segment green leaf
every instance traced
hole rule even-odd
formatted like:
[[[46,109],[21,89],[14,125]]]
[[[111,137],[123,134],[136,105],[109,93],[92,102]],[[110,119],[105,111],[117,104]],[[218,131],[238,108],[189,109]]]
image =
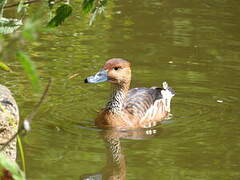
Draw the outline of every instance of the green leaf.
[[[109,0],[101,0],[100,2],[100,6],[106,6],[108,1]]]
[[[24,152],[23,147],[22,141],[19,135],[17,137],[17,142],[19,149],[19,153],[21,158],[22,166],[23,171],[26,172],[26,165]]]
[[[72,7],[71,6],[67,4],[65,4],[61,5],[61,6],[57,8],[56,13],[56,14],[50,21],[47,26],[50,27],[54,27],[58,26],[63,23],[66,18],[71,15],[72,11]]]
[[[92,9],[94,5],[95,0],[84,0],[82,4],[82,7],[83,13],[87,14],[87,13],[91,12]]]
[[[24,0],[20,0],[20,1],[17,8],[17,13],[21,12],[21,11],[24,6]]]
[[[0,61],[0,67],[3,71],[4,70],[8,72],[12,72],[11,68],[9,67],[4,63]]]
[[[1,153],[0,156],[0,179],[10,179],[9,177],[10,175],[12,179],[17,180],[24,180],[26,179],[24,174],[20,169],[16,162],[9,159]]]
[[[29,41],[33,41],[37,39],[37,31],[41,28],[37,26],[39,26],[39,21],[37,20],[35,20],[28,18],[26,19],[25,19],[24,23],[24,27],[22,29],[22,34],[25,39]]]
[[[51,10],[55,4],[55,0],[48,0],[48,6]]]
[[[102,14],[104,10],[106,5],[107,5],[108,0],[100,0],[99,2],[98,0],[98,5],[94,8],[92,9],[92,13],[89,23],[90,27],[91,26],[95,20],[97,15],[100,14]]]
[[[0,5],[4,3],[6,1],[4,0],[0,0]]]
[[[31,82],[33,89],[34,92],[39,92],[40,90],[40,83],[39,78],[37,74],[35,66],[29,57],[22,52],[17,52],[16,56],[18,60],[19,60],[22,65],[24,70]]]
[[[0,19],[0,33],[3,34],[7,34],[12,33],[16,30],[23,24],[22,21],[23,20],[14,19],[10,19],[2,17]]]

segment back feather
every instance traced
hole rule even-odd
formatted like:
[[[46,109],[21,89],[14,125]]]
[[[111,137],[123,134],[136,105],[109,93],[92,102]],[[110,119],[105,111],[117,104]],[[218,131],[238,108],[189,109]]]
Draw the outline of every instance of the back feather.
[[[144,88],[136,88],[130,89],[128,93],[128,97],[124,107],[125,111],[126,110],[131,114],[139,118],[140,121],[144,119],[150,119],[148,120],[154,119],[159,112],[162,105],[164,106],[165,111],[170,112],[170,103],[171,99],[175,94],[174,90],[170,87],[168,85],[165,81],[163,84],[163,88],[154,87],[148,88],[142,87]]]

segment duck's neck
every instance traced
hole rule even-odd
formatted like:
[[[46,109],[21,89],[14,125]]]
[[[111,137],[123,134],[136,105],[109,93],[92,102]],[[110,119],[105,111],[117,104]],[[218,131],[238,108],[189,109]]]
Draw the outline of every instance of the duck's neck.
[[[114,113],[120,113],[124,105],[127,95],[130,84],[131,83],[125,83],[121,84],[113,85],[113,91],[109,101],[106,106],[107,111]]]

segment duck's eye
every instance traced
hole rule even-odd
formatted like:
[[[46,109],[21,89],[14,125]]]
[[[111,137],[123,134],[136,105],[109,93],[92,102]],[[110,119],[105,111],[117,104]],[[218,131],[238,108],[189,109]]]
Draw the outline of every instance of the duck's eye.
[[[114,70],[119,70],[121,68],[119,67],[114,67]]]

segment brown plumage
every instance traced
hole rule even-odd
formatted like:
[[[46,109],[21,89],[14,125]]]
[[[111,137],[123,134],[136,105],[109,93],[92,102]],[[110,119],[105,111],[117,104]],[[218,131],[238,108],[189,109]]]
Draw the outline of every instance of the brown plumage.
[[[167,118],[170,111],[170,103],[171,99],[176,93],[170,88],[166,82],[163,83],[163,88],[154,87],[150,88],[135,88],[129,90],[131,79],[131,64],[127,61],[122,59],[118,59],[114,58],[107,61],[100,72],[99,72],[94,76],[89,77],[84,81],[87,83],[96,83],[105,81],[109,81],[113,86],[113,92],[111,97],[105,108],[101,111],[95,121],[95,123],[98,127],[105,128],[133,129],[138,128],[145,128],[153,126],[158,122],[162,120]]]

